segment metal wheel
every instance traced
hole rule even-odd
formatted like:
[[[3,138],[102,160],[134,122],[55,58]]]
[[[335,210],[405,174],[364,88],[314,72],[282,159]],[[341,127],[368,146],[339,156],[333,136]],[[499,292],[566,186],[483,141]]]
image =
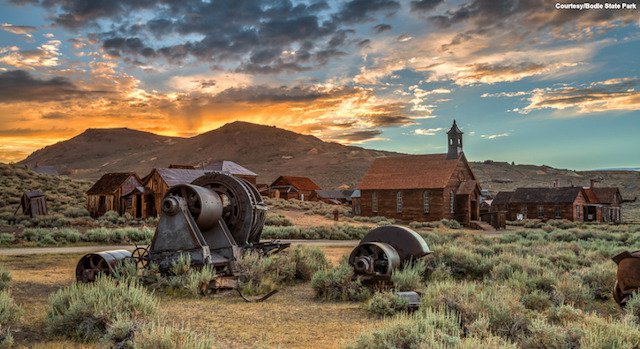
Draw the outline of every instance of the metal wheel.
[[[142,269],[146,268],[149,264],[149,253],[147,248],[143,247],[137,247],[132,253],[131,258],[136,264],[136,265],[138,269]]]
[[[362,243],[353,250],[349,258],[349,263],[357,274],[376,275],[391,275],[392,271],[400,265],[400,260],[397,253],[393,247],[385,243],[373,242],[369,242],[367,243]]]
[[[242,179],[226,174],[217,172],[212,172],[198,178],[191,183],[194,185],[204,187],[217,193],[221,199],[223,208],[222,214],[222,218],[229,229],[237,244],[241,246],[259,242],[262,229],[264,223],[266,206],[263,202],[259,192],[248,182]]]

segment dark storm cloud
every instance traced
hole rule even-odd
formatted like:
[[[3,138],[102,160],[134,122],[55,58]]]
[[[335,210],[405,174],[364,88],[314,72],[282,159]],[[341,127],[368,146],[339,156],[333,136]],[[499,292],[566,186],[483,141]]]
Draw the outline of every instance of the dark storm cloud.
[[[71,82],[67,79],[62,77],[56,77],[49,79],[41,79],[35,78],[25,71],[18,70],[0,73],[0,103],[8,103],[26,101],[54,101],[76,97],[86,94],[87,92],[80,90]]]
[[[587,10],[589,11],[559,10],[555,8],[555,3],[544,0],[474,0],[453,10],[449,10],[445,14],[429,17],[438,25],[446,28],[461,23],[472,23],[473,27],[472,32],[479,33],[489,30],[512,28],[526,28],[526,31],[532,33],[543,29],[556,30],[563,30],[563,26],[571,24],[577,26],[577,29],[586,28],[597,25],[604,25],[611,21],[618,21],[622,23],[630,23],[637,20],[637,11]],[[617,3],[622,3],[622,1],[611,1]]]
[[[381,33],[392,29],[392,26],[387,24],[379,24],[373,27],[373,28],[376,33]]]
[[[364,40],[359,41],[357,45],[358,45],[359,48],[364,48],[369,46],[371,42],[372,41],[368,39],[364,39]]]
[[[421,12],[428,12],[432,10],[445,0],[420,0],[418,1],[411,1],[411,9],[412,11]]]
[[[341,134],[336,137],[337,141],[338,140],[349,142],[361,142],[373,139],[377,137],[382,134],[382,130],[363,130],[361,131],[356,131],[348,133]]]
[[[275,0],[267,2],[259,0],[220,0],[214,1],[188,0],[177,2],[166,0],[97,0],[93,1],[75,0],[11,0],[15,3],[39,5],[49,10],[54,23],[74,30],[89,29],[89,39],[100,41],[105,51],[112,56],[123,57],[126,61],[143,63],[152,59],[163,58],[172,63],[181,64],[191,57],[215,67],[230,62],[237,65],[233,69],[257,73],[276,73],[284,71],[305,71],[326,63],[332,58],[344,55],[344,47],[357,42],[348,38],[354,31],[345,26],[372,19],[377,15],[394,13],[401,6],[394,0],[353,0],[344,2],[335,13],[323,0],[309,4],[292,2],[288,0]],[[145,10],[145,20],[133,22],[132,15]]]
[[[346,96],[354,93],[354,88],[342,87],[322,91],[312,87],[287,87],[251,86],[240,88],[229,88],[216,95],[209,100],[214,103],[237,102],[264,103],[303,102],[308,102],[328,98],[336,98],[342,96]]]
[[[43,119],[57,120],[66,119],[68,118],[68,115],[65,114],[60,112],[52,112],[44,114],[40,117]]]
[[[371,15],[378,12],[394,13],[400,8],[400,4],[398,2],[389,0],[353,0],[344,4],[340,12],[333,17],[339,22],[352,23],[367,21],[372,19]]]

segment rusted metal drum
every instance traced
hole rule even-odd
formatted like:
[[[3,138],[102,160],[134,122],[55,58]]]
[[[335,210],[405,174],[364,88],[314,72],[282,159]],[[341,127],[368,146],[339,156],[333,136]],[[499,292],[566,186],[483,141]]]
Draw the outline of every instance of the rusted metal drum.
[[[349,258],[349,264],[353,267],[355,274],[375,275],[380,276],[385,275],[389,276],[394,270],[400,266],[400,258],[396,250],[388,244],[379,242],[366,242],[358,245],[352,252]]]
[[[401,267],[405,262],[418,259],[430,253],[428,246],[422,237],[414,231],[406,227],[395,225],[388,225],[375,228],[368,232],[363,238],[360,243],[352,252],[349,258],[349,263],[356,274],[374,276],[390,276],[394,270]]]
[[[215,192],[199,186],[184,184],[180,184],[170,188],[166,194],[162,204],[162,209],[165,214],[174,214],[173,203],[169,197],[174,196],[183,197],[187,203],[189,211],[196,222],[199,228],[203,231],[210,229],[222,216],[223,210],[223,205],[222,200],[219,195]]]
[[[617,272],[617,280],[613,292],[614,300],[622,307],[624,307],[631,296],[640,289],[640,251],[629,252],[628,250],[612,258],[614,262],[618,265]]]
[[[109,250],[111,251],[106,251],[88,254],[82,257],[78,263],[76,269],[76,278],[78,282],[88,283],[95,281],[96,277],[100,274],[108,276],[112,274],[114,269],[118,264],[132,256],[131,252],[124,250]]]

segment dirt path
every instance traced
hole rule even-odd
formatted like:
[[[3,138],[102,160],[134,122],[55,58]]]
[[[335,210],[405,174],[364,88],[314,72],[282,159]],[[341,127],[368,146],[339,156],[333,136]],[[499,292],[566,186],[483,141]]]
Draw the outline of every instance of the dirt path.
[[[89,253],[97,251],[104,251],[109,250],[124,249],[132,251],[135,247],[131,245],[115,245],[97,246],[78,246],[56,247],[40,247],[18,248],[10,248],[0,249],[0,255],[10,256],[23,255],[57,254],[74,254]],[[294,245],[299,244],[319,246],[334,246],[338,247],[342,246],[346,247],[355,246],[358,244],[358,240],[279,240],[283,242],[290,242]]]

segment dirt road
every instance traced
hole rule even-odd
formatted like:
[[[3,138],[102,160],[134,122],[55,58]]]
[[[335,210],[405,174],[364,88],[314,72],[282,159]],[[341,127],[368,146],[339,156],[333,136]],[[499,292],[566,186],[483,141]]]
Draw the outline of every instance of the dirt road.
[[[102,251],[120,249],[132,250],[136,247],[131,245],[110,245],[100,246],[96,245],[94,246],[79,246],[57,247],[39,247],[17,248],[8,248],[0,249],[0,255],[23,255],[46,254],[72,254],[89,253],[97,251]],[[294,245],[299,244],[319,246],[327,246],[346,247],[355,246],[358,244],[358,240],[279,240],[283,242],[289,242]]]

